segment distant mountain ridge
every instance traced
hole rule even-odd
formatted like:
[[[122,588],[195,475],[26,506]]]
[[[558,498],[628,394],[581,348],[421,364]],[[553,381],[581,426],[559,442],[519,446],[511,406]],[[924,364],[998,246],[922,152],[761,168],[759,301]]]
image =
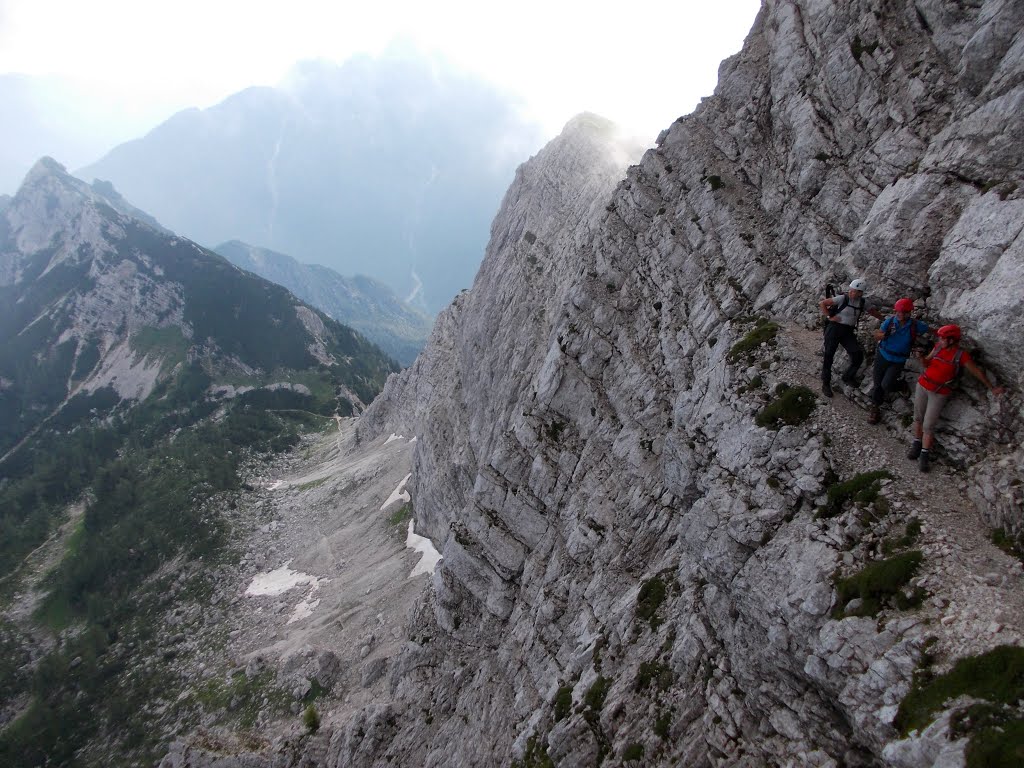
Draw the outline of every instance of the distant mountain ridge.
[[[517,165],[541,144],[539,130],[520,119],[509,99],[488,85],[458,74],[441,62],[393,54],[380,59],[356,58],[341,66],[320,62],[301,64],[283,88],[251,87],[208,109],[181,111],[141,139],[120,145],[97,162],[76,172],[84,179],[109,179],[128,197],[174,230],[208,246],[237,239],[329,266],[343,274],[366,274],[385,283],[432,313],[444,307],[459,290],[469,287],[482,257],[490,222]]]
[[[290,256],[235,240],[219,244],[214,251],[239,267],[285,287],[299,298],[324,312],[336,320],[357,330],[403,365],[410,365],[424,345],[432,325],[432,320],[427,314],[399,299],[389,287],[374,279],[360,275],[348,278],[330,268],[315,264],[303,264]]]
[[[300,303],[284,289],[235,267],[221,257],[167,231],[104,184],[89,186],[71,176],[56,162],[46,157],[35,165],[19,191],[0,212],[0,303],[9,308],[0,318],[0,376],[1,454],[35,428],[69,409],[78,413],[115,408],[127,400],[143,401],[161,381],[183,366],[199,365],[212,382],[251,385],[305,379],[304,388],[343,386],[348,409],[371,400],[393,364],[377,349],[350,329]]]

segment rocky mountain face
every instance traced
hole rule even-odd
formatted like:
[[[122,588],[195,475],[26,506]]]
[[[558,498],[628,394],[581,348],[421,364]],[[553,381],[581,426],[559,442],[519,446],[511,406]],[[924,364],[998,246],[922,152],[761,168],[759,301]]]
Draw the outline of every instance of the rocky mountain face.
[[[213,250],[236,265],[286,288],[299,298],[338,321],[358,331],[404,366],[411,364],[423,347],[430,332],[431,320],[425,313],[398,298],[390,288],[374,279],[363,276],[345,277],[330,268],[314,264],[302,264],[290,256],[254,246],[236,240],[223,243]]]
[[[541,143],[535,128],[522,122],[506,96],[435,61],[393,53],[379,59],[357,58],[344,64],[310,63],[299,66],[282,88],[250,88],[209,109],[181,111],[141,139],[123,144],[76,174],[83,178],[111,180],[125,195],[175,231],[210,247],[234,238],[329,266],[344,274],[364,274],[383,282],[433,315],[471,282],[487,239],[488,227],[517,164]]]
[[[1003,658],[1019,658],[1024,630],[1020,564],[991,545],[988,531],[1019,547],[1024,515],[1021,433],[1024,169],[1024,6],[1016,2],[766,0],[741,53],[722,64],[717,93],[670,127],[614,188],[606,127],[585,116],[518,172],[492,227],[492,237],[475,286],[438,317],[429,345],[413,366],[392,379],[358,426],[366,443],[390,431],[417,434],[410,485],[418,530],[430,536],[444,557],[409,624],[404,648],[386,662],[391,694],[309,737],[293,734],[272,749],[219,757],[188,741],[175,745],[163,765],[725,765],[902,766],[987,764],[987,754],[1020,755],[1019,689],[1002,701],[990,691],[938,681],[1011,675]],[[1009,388],[1000,400],[966,381],[943,416],[939,470],[926,477],[901,457],[908,438],[897,399],[885,427],[864,427],[867,383],[827,402],[805,387],[819,380],[817,305],[826,283],[846,282],[864,276],[881,306],[910,295],[929,324],[960,323],[991,376]],[[939,689],[931,705],[913,704]]]

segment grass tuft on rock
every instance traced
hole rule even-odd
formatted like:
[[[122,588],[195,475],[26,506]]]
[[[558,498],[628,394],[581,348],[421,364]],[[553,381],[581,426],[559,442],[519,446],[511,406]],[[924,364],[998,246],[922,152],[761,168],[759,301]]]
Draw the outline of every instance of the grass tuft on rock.
[[[660,691],[665,691],[672,685],[674,675],[668,666],[657,661],[641,662],[636,679],[636,688],[639,692],[645,690],[653,685]]]
[[[1024,647],[1004,645],[980,655],[960,659],[949,672],[936,676],[919,676],[911,690],[901,703],[894,721],[895,727],[903,734],[926,727],[945,707],[947,702],[965,695],[985,703],[976,702],[954,714],[951,723],[957,736],[971,736],[965,757],[968,768],[1015,766],[1024,765],[1024,721],[1015,707],[1024,697]]]
[[[882,550],[884,554],[890,555],[898,551],[904,550],[914,545],[919,537],[922,529],[920,519],[916,517],[912,517],[907,521],[904,532],[902,536],[887,538],[882,544]]]
[[[892,478],[891,474],[885,470],[877,470],[870,472],[858,474],[849,480],[835,483],[828,487],[826,492],[828,501],[825,507],[819,509],[818,517],[832,518],[840,514],[847,503],[852,502],[865,506],[876,502],[880,497],[882,480]]]
[[[642,744],[634,742],[625,747],[622,753],[622,760],[625,762],[633,762],[641,760],[644,756],[645,749]]]
[[[522,761],[512,761],[513,768],[554,768],[554,763],[551,757],[548,755],[546,747],[540,742],[537,735],[533,735],[528,738],[524,756]]]
[[[584,696],[583,702],[586,708],[595,713],[599,713],[603,708],[605,699],[613,681],[603,676],[599,676],[588,690]]]
[[[1024,764],[1024,718],[1017,717],[1011,719],[1004,717],[991,717],[974,725],[977,729],[970,739],[966,752],[965,768],[1018,768]]]
[[[636,615],[638,619],[648,621],[653,631],[663,622],[658,613],[658,609],[665,599],[667,590],[665,582],[659,576],[643,581],[637,599]]]
[[[561,721],[571,713],[573,686],[563,686],[558,689],[553,702],[554,706],[553,716],[556,722]]]
[[[667,740],[670,734],[671,718],[671,713],[662,713],[656,720],[653,727],[654,734],[663,740]]]
[[[303,722],[309,733],[315,733],[319,730],[321,723],[320,716],[314,704],[310,704],[305,710],[303,716]]]
[[[762,409],[755,418],[755,423],[759,426],[777,430],[786,425],[794,426],[805,422],[813,411],[816,405],[816,399],[814,393],[804,385],[790,386],[781,383],[776,389],[776,398]]]
[[[754,328],[732,346],[728,355],[729,362],[733,363],[746,354],[752,352],[760,347],[764,342],[773,343],[780,328],[778,324],[762,318],[757,321]]]
[[[1005,528],[997,528],[992,530],[991,535],[992,542],[1006,553],[1016,557],[1020,560],[1024,562],[1024,546],[1022,546],[1020,536],[1012,537],[1006,533]]]
[[[908,596],[904,589],[921,565],[923,554],[917,549],[887,559],[870,563],[857,573],[845,578],[838,579],[835,584],[838,596],[835,614],[837,618],[850,615],[861,616],[873,616],[887,604],[892,604],[901,609],[909,608],[919,603],[924,595],[922,590],[915,590]],[[845,612],[846,605],[853,599],[859,599],[863,602],[857,609]]]
[[[393,512],[389,517],[388,524],[392,526],[399,526],[403,525],[413,518],[414,514],[413,504],[407,502]]]

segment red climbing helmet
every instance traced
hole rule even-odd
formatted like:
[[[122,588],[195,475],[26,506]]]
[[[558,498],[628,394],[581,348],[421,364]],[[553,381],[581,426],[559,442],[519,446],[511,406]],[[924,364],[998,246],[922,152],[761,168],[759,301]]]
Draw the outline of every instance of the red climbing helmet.
[[[901,298],[895,303],[894,308],[896,312],[912,312],[914,308],[914,305],[912,300],[908,298]]]
[[[959,326],[950,324],[951,325],[944,325],[938,329],[937,334],[940,338],[950,338],[960,340],[961,338],[961,330]]]

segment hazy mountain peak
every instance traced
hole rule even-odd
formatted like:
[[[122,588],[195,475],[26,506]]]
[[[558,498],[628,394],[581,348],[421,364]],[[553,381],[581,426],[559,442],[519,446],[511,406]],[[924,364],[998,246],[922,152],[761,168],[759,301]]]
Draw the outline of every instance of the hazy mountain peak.
[[[523,121],[510,95],[433,57],[404,53],[376,58],[360,57],[341,65],[323,61],[300,62],[279,88],[249,88],[206,110],[179,113],[141,139],[120,145],[98,162],[79,171],[83,179],[110,179],[126,196],[175,231],[210,247],[236,238],[332,267],[343,274],[368,274],[433,314],[471,283],[486,246],[488,227],[518,163],[540,144],[539,128]]]
[[[49,157],[43,157],[32,167],[18,191],[4,210],[4,227],[14,241],[14,247],[0,252],[0,286],[19,281],[30,258],[45,251],[46,257],[33,265],[35,274],[38,270],[47,271],[57,264],[69,260],[74,261],[87,254],[103,252],[108,249],[102,220],[91,203],[98,197],[86,184],[68,174],[63,165]],[[64,236],[73,231],[74,237]]]
[[[48,156],[44,156],[35,163],[30,170],[25,179],[25,184],[31,184],[38,178],[51,175],[64,176],[68,175],[67,168],[53,158]]]

